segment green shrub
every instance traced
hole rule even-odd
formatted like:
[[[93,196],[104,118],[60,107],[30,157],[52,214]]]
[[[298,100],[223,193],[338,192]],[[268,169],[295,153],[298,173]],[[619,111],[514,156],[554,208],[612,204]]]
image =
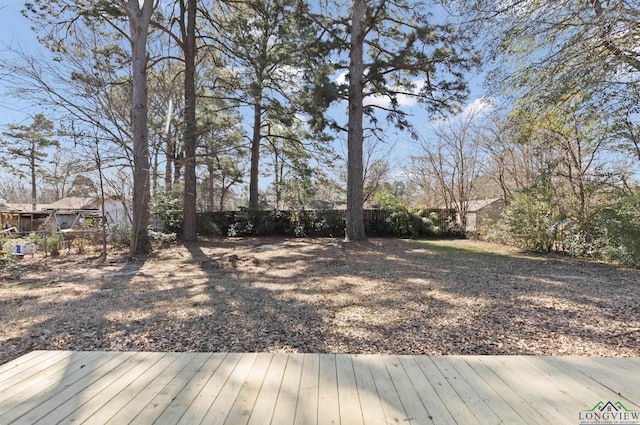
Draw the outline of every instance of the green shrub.
[[[496,221],[487,218],[482,221],[482,225],[478,233],[480,239],[485,241],[508,245],[512,240],[509,232],[509,228],[506,224],[504,220],[500,220]]]
[[[387,196],[384,200],[383,209],[388,212],[385,222],[386,226],[381,236],[391,237],[412,238],[431,237],[442,233],[442,229],[438,227],[438,215],[425,209],[409,210],[405,204],[400,202],[394,202],[394,198]]]
[[[613,202],[600,210],[597,219],[598,228],[602,231],[602,236],[603,244],[602,252],[605,257],[622,262],[635,267],[640,267],[640,190],[633,194],[626,194],[621,196]]]
[[[196,217],[196,223],[197,233],[202,235],[213,236],[221,236],[223,233],[220,227],[214,220],[212,214],[198,214]]]
[[[6,237],[4,236],[0,236],[0,251],[4,251],[0,255],[0,270],[8,274],[15,279],[19,279],[25,266],[18,262],[11,250],[11,249],[16,243],[20,243],[20,239]]]
[[[560,230],[560,237],[562,241],[561,251],[573,257],[594,258],[604,258],[608,257],[604,253],[607,249],[607,241],[604,235],[598,233],[596,227],[587,231],[577,226],[570,225]]]
[[[45,250],[45,242],[46,244],[46,252],[53,256],[57,256],[64,247],[64,243],[61,236],[57,234],[46,235],[46,241],[44,237],[39,240],[38,245],[38,249]]]
[[[555,205],[536,192],[525,192],[518,195],[504,212],[503,216],[511,238],[515,244],[531,251],[538,252],[549,252],[558,245],[558,231],[562,220]]]
[[[178,238],[176,233],[169,233],[159,232],[151,230],[148,230],[148,234],[150,241],[158,245],[163,248],[171,246],[177,242]]]
[[[26,265],[19,261],[14,254],[9,252],[5,255],[4,260],[1,264],[3,265],[3,271],[8,274],[14,279],[21,279],[22,275],[26,269]]]
[[[301,209],[292,211],[253,211],[243,207],[239,211],[219,213],[199,213],[198,230],[200,234],[208,234],[207,227],[212,228],[215,235],[224,234],[231,237],[256,236],[322,237],[343,237],[345,233],[345,223],[346,211],[338,210],[305,210]],[[438,214],[425,209],[409,210],[401,203],[396,209],[387,209],[375,215],[377,219],[365,222],[367,235],[371,237],[408,237],[415,238],[443,235],[446,231],[439,226],[440,220]]]
[[[34,232],[30,234],[26,238],[30,243],[34,243],[36,245],[36,249],[40,252],[45,252],[53,256],[57,256],[64,247],[64,242],[59,234],[39,234]]]
[[[254,229],[255,215],[253,211],[247,208],[241,208],[235,215],[232,222],[228,228],[227,235],[231,237],[250,236],[254,234]]]
[[[127,246],[130,244],[131,238],[131,228],[127,226],[120,224],[116,224],[110,226],[109,238],[107,239],[112,243]]]
[[[151,204],[151,216],[156,230],[160,229],[164,232],[169,233],[175,233],[179,234],[181,232],[184,214],[183,201],[177,194],[164,192],[158,192],[153,198]]]

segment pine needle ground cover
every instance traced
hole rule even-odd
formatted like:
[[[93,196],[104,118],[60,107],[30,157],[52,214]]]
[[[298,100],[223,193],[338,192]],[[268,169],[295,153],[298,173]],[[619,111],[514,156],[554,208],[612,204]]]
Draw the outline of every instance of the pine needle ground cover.
[[[359,243],[346,243],[338,239],[221,238],[158,250],[146,257],[127,263],[123,255],[111,257],[103,264],[89,256],[63,254],[57,258],[27,257],[19,280],[4,274],[0,280],[0,364],[37,349],[235,352],[304,352],[410,354],[494,354],[640,356],[640,304],[637,299],[640,271],[614,265],[559,257],[530,256],[502,246],[467,240],[433,241],[374,239]]]

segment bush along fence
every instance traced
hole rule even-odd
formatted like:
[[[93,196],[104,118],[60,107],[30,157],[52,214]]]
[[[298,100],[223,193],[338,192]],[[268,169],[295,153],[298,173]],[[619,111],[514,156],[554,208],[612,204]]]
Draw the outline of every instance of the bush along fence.
[[[198,214],[198,233],[202,235],[235,237],[242,236],[276,236],[299,237],[345,237],[346,210],[306,210],[272,211],[242,209],[238,211],[208,212]],[[406,238],[451,237],[462,236],[455,224],[455,215],[454,211],[432,210],[422,210],[410,211],[404,208],[395,210],[371,209],[364,210],[365,233],[370,237],[399,237]]]

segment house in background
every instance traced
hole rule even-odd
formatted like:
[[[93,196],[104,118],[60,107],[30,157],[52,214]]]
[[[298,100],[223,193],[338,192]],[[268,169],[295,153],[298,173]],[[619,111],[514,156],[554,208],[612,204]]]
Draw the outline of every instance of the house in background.
[[[83,224],[87,217],[100,217],[100,211],[92,202],[95,198],[71,197],[67,197],[43,206],[43,210],[49,212],[49,217],[44,225],[48,231],[55,232],[66,229],[70,229],[74,227],[79,223]]]
[[[466,232],[475,232],[480,229],[484,221],[488,219],[494,221],[494,222],[500,220],[501,216],[505,209],[506,205],[504,201],[500,198],[491,198],[493,199],[473,200],[469,202],[469,207],[466,214]]]
[[[16,227],[18,232],[25,233],[39,230],[43,227],[52,232],[73,228],[79,224],[83,224],[87,217],[100,218],[102,214],[100,198],[67,197],[50,204],[38,204],[34,211],[31,204],[14,204],[8,203],[0,205],[0,224],[3,228],[8,227]],[[130,213],[132,204],[116,197],[105,198],[105,216],[108,225],[121,225],[127,227],[131,226]]]
[[[110,225],[118,225],[127,228],[131,227],[132,220],[131,219],[132,207],[133,209],[132,198],[124,199],[120,197],[112,196],[110,197],[105,197],[104,204],[105,214],[107,218],[107,223]],[[98,208],[101,209],[100,200],[98,199],[95,201]]]
[[[7,229],[13,228],[17,231],[23,233],[27,233],[38,230],[39,226],[43,224],[50,213],[43,211],[43,207],[47,204],[37,204],[35,211],[30,203],[6,203],[0,206],[0,228]]]

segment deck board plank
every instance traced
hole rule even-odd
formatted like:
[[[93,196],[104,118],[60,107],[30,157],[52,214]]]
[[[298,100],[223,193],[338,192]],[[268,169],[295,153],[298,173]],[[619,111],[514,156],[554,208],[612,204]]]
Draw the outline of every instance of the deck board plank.
[[[4,406],[10,406],[13,403],[23,400],[27,400],[41,391],[46,389],[51,386],[55,386],[57,382],[67,374],[74,361],[82,362],[83,358],[87,358],[88,353],[84,352],[57,362],[39,372],[32,367],[30,376],[18,382],[13,384],[9,381],[6,386],[0,387],[0,402],[4,407],[0,407],[0,415],[3,415],[5,411]]]
[[[146,406],[149,400],[144,397],[144,390],[152,385],[155,380],[166,371],[169,366],[174,363],[179,353],[152,353],[146,366],[141,368],[140,373],[132,379],[125,375],[121,380],[110,387],[104,393],[92,400],[95,411],[91,412],[87,409],[73,418],[76,423],[81,423],[85,421],[92,423],[106,424],[122,412],[126,416],[129,412],[127,406],[143,408]]]
[[[269,353],[261,353],[254,363],[240,391],[225,420],[225,425],[246,425],[248,422],[256,402],[258,395],[271,362],[273,356]]]
[[[555,421],[545,417],[518,392],[518,388],[512,388],[508,383],[503,380],[487,365],[480,361],[480,357],[465,356],[464,360],[478,377],[481,379],[506,402],[530,425],[552,425],[556,423]]]
[[[621,402],[630,410],[640,410],[640,359],[567,357],[505,356],[406,356],[384,355],[231,353],[144,353],[51,351],[30,353],[1,367],[6,385],[0,384],[0,425],[65,424],[140,424],[173,425],[178,423],[215,425],[282,424],[308,425],[442,424],[502,423],[515,425],[577,423],[578,415],[602,401]]]
[[[276,402],[271,422],[274,424],[285,425],[293,425],[295,420],[295,414],[301,379],[303,364],[303,357],[288,355],[288,359],[285,371],[284,370],[283,381]]]
[[[385,425],[388,423],[386,419],[384,411],[371,370],[367,361],[368,355],[352,355],[352,361],[363,419],[365,424],[380,425]]]
[[[131,423],[136,416],[149,405],[149,404],[165,387],[186,365],[186,360],[190,357],[184,353],[169,353],[163,359],[167,365],[165,369],[156,371],[155,378],[147,384],[142,386],[140,391],[137,394],[132,386],[126,389],[131,391],[124,391],[122,397],[127,398],[133,397],[125,405],[118,409],[116,414],[111,417],[106,423],[108,425],[114,425],[127,424]],[[161,362],[157,362],[156,367],[160,367],[165,366]],[[93,416],[90,420],[102,423]],[[144,400],[147,404],[142,403],[138,400]]]
[[[209,410],[200,423],[207,425],[222,425],[235,401],[258,355],[257,353],[244,353],[238,362],[231,375],[220,392],[214,403],[210,406]]]
[[[600,360],[592,358],[578,357],[572,357],[565,360],[569,363],[577,370],[581,372],[597,383],[619,394],[619,396],[631,403],[640,403],[640,375],[628,373],[624,373],[624,379],[618,379],[614,373],[616,369],[612,362],[607,359]]]
[[[574,413],[565,408],[564,404],[567,403],[567,396],[557,389],[548,383],[544,376],[533,370],[523,367],[521,363],[514,362],[512,357],[507,356],[490,356],[486,357],[481,357],[480,361],[488,366],[497,375],[513,389],[519,393],[534,409],[538,411],[549,421],[556,424],[562,417],[567,423],[577,420]],[[550,420],[555,417],[555,421]]]
[[[538,370],[545,378],[563,393],[566,393],[568,399],[572,400],[571,404],[567,403],[567,406],[571,405],[580,410],[585,410],[589,409],[599,401],[603,399],[611,399],[616,400],[620,397],[613,392],[591,380],[586,376],[579,373],[574,374],[571,369],[567,364],[566,360],[550,361],[546,358],[542,357],[525,357],[521,359],[524,365]]]
[[[24,417],[20,417],[18,423],[33,424],[46,419],[53,421],[60,421],[72,413],[83,403],[92,398],[94,394],[98,393],[118,376],[122,375],[135,366],[135,358],[141,358],[145,356],[134,353],[114,353],[108,356],[102,353],[103,361],[93,367],[86,367],[72,373],[59,383],[62,390],[50,394],[44,393],[30,401],[38,404],[36,408],[31,409]]]
[[[47,404],[52,411],[61,402],[73,396],[71,393],[65,397],[63,393],[67,387],[82,379],[86,379],[87,375],[109,361],[111,360],[98,352],[85,356],[85,354],[73,357],[74,363],[67,366],[67,370],[60,370],[55,374],[47,373],[55,368],[49,368],[42,372],[43,379],[34,381],[33,385],[18,388],[14,387],[8,389],[15,392],[15,396],[9,400],[0,401],[0,416],[7,422],[17,419],[25,415],[38,415],[37,411],[42,411],[47,408],[41,400],[55,398],[55,402]],[[44,411],[42,415],[48,413]]]
[[[427,412],[427,418],[438,424],[454,424],[455,420],[429,381],[428,377],[425,376],[422,370],[415,360],[414,356],[399,356],[400,361],[418,396],[421,400]]]
[[[456,393],[462,402],[472,411],[478,422],[485,423],[499,423],[500,419],[496,415],[478,394],[473,387],[471,387],[451,364],[448,356],[439,356],[432,358],[434,364],[438,369],[442,375]]]
[[[227,356],[227,353],[216,353],[205,358],[201,358],[204,362],[193,377],[187,383],[182,390],[165,410],[161,414],[154,423],[170,425],[176,424],[185,414],[189,409],[192,403],[198,396],[204,387],[222,364]]]
[[[384,356],[382,358],[388,371],[407,416],[407,422],[411,424],[430,425],[434,424],[432,417],[426,409],[421,399],[418,395],[400,359],[396,356]]]
[[[272,361],[265,377],[253,410],[248,423],[250,425],[263,425],[271,423],[273,412],[282,383],[284,373],[289,356],[286,354],[278,353],[273,355]]]
[[[2,382],[9,377],[37,363],[45,356],[52,355],[51,351],[38,350],[34,350],[18,358],[4,364],[0,366],[0,386]]]
[[[608,361],[612,363],[614,368],[619,368],[624,369],[628,371],[636,377],[640,376],[640,356],[635,358],[609,358]]]
[[[150,359],[153,353],[131,353],[129,358],[123,363],[117,366],[108,373],[102,375],[95,381],[83,381],[79,389],[77,396],[67,400],[45,416],[41,417],[37,421],[29,422],[18,422],[21,423],[42,424],[55,423],[63,421],[69,422],[73,421],[76,416],[89,415],[91,414],[128,384],[132,378],[137,376],[157,360],[157,355],[154,359]],[[110,354],[115,356],[117,353]]]
[[[378,394],[381,400],[382,406],[387,422],[392,423],[409,423],[408,418],[399,395],[384,362],[382,356],[373,356],[365,358],[371,370]]]
[[[297,403],[296,408],[295,425],[317,425],[318,417],[318,397],[319,375],[319,355],[307,353],[303,355],[303,363]]]
[[[320,354],[320,358],[318,400],[318,425],[331,425],[340,423],[340,412],[338,388],[335,354]]]
[[[526,425],[528,421],[525,418],[526,416],[517,411],[499,392],[486,382],[484,378],[473,370],[466,360],[466,356],[447,356],[446,360],[458,373],[461,379],[465,381],[466,385],[469,385],[478,396],[505,424],[522,425]],[[442,423],[441,421],[436,423]]]
[[[59,352],[48,352],[45,356],[35,359],[31,362],[24,364],[10,376],[6,376],[0,383],[0,388],[13,388],[33,378],[37,379],[41,370],[44,370],[66,360],[73,355],[73,352],[67,351],[61,351]]]
[[[139,413],[136,417],[131,420],[130,425],[138,424],[141,425],[154,423],[172,403],[175,400],[180,396],[189,382],[193,379],[207,361],[213,355],[205,353],[192,353],[184,357],[183,368],[175,375],[170,377],[172,378],[150,401]]]
[[[224,357],[223,361],[218,367],[210,376],[210,378],[195,397],[193,401],[177,423],[178,424],[188,425],[199,424],[208,412],[210,407],[214,402],[224,387],[242,356],[240,353],[231,353]]]
[[[347,355],[336,356],[336,371],[338,387],[338,397],[340,416],[340,422],[356,425],[364,425],[361,406],[358,394],[357,384],[351,356]]]
[[[434,362],[434,358],[428,357],[417,357],[416,361],[422,370],[424,374],[429,380],[435,391],[444,404],[451,407],[458,406],[449,410],[458,425],[465,425],[469,424],[480,425],[480,423],[473,413],[460,397],[452,386],[442,374]]]

